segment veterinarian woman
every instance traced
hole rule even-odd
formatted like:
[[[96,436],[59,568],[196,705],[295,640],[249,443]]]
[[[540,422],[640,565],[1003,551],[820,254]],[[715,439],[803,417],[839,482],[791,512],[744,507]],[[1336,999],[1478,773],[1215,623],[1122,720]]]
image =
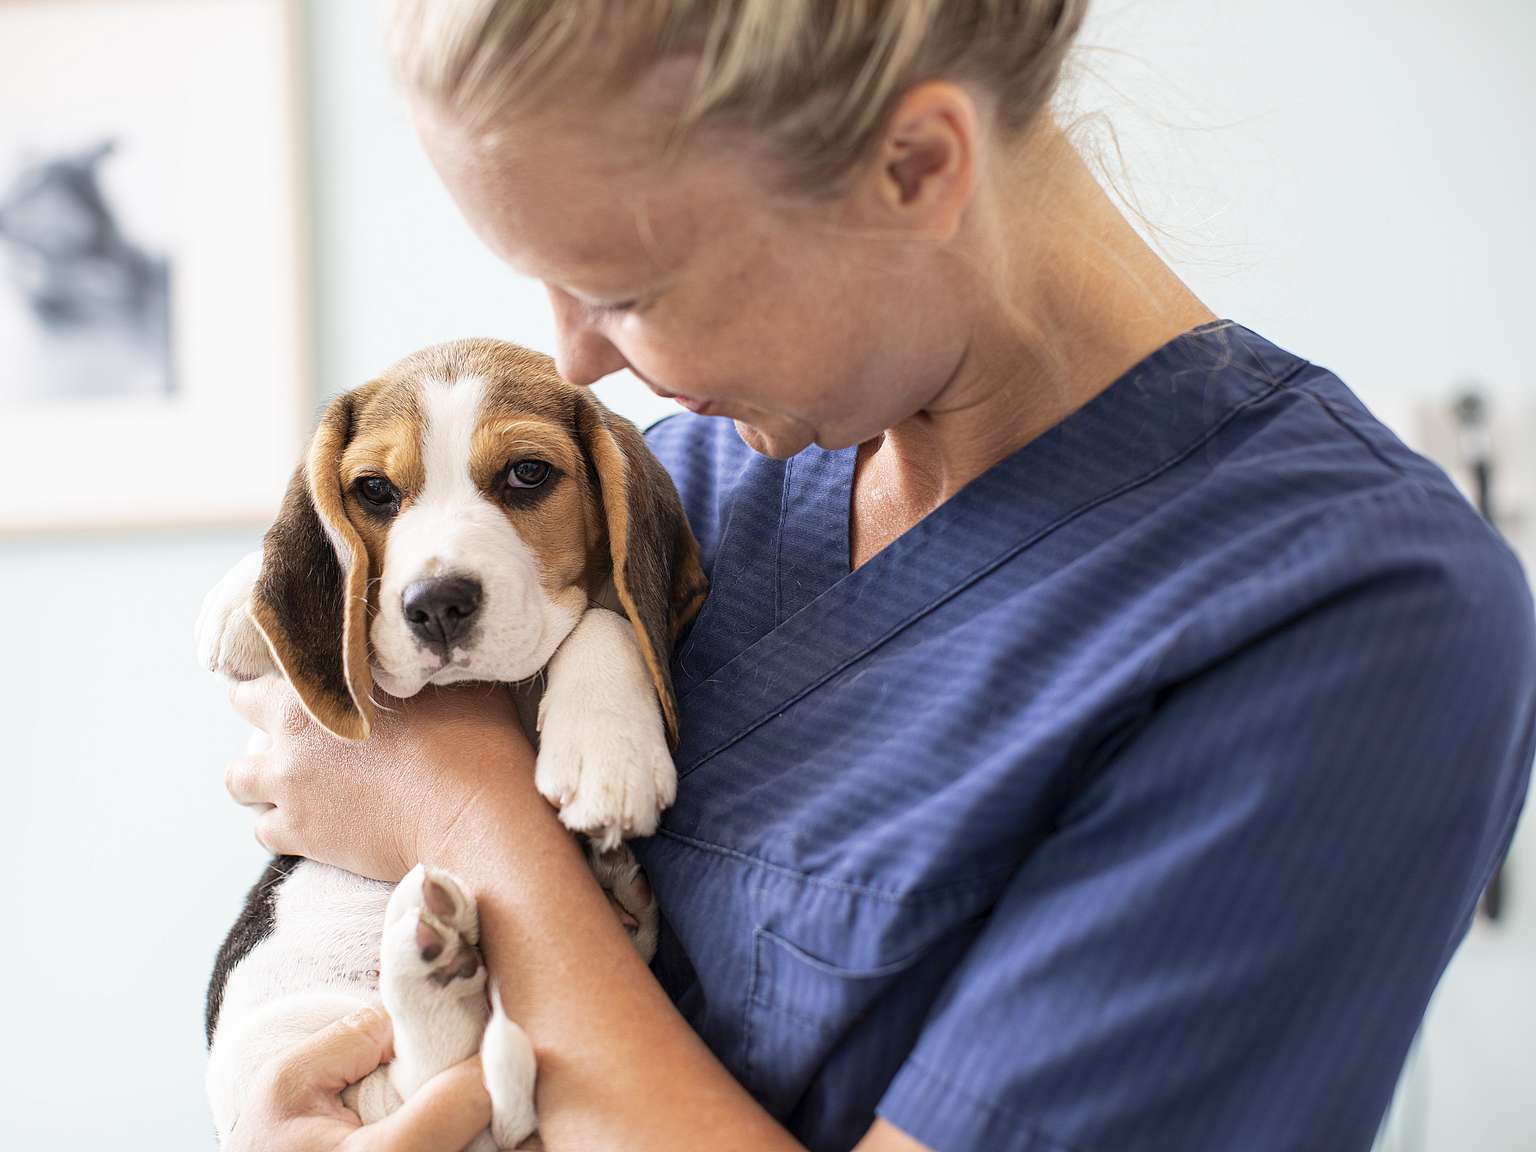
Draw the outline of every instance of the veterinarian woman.
[[[1205,308],[1117,213],[1051,115],[1049,101],[1085,7],[1076,0],[645,0],[408,0],[397,5],[397,61],[426,149],[474,230],[508,264],[548,285],[564,375],[585,385],[624,367],[691,410],[648,434],[683,495],[713,587],[673,657],[683,716],[679,798],[658,835],[638,846],[668,924],[653,973],[639,959],[532,776],[532,755],[510,709],[482,691],[423,693],[353,748],[306,724],[285,688],[237,691],[241,711],[275,738],[271,752],[235,766],[242,790],[274,805],[257,828],[263,844],[393,881],[422,859],[469,878],[481,902],[487,960],[508,1009],[539,1047],[541,1136],[549,1149],[1172,1152],[1367,1149],[1425,1005],[1515,824],[1535,746],[1536,640],[1530,594],[1516,559],[1436,467],[1405,449],[1333,375]],[[301,1045],[236,1134],[242,1149],[459,1148],[488,1113],[470,1066],[398,1124],[354,1132],[331,1094],[387,1051],[387,1024],[373,1018]]]

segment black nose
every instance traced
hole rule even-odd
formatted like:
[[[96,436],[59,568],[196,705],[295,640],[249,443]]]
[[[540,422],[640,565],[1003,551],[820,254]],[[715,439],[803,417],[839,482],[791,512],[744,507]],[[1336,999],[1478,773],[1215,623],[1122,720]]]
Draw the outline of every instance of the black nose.
[[[402,594],[402,605],[405,618],[413,633],[423,641],[446,651],[454,642],[465,634],[478,611],[481,599],[481,586],[477,580],[461,576],[445,576],[416,581],[406,586]]]

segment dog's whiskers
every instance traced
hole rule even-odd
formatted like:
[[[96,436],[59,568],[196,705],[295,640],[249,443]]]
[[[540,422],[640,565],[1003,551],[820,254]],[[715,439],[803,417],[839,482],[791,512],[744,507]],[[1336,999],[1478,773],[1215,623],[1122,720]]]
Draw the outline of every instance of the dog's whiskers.
[[[401,710],[382,704],[374,693],[370,691],[369,698],[371,703],[380,711],[387,713],[397,713]]]

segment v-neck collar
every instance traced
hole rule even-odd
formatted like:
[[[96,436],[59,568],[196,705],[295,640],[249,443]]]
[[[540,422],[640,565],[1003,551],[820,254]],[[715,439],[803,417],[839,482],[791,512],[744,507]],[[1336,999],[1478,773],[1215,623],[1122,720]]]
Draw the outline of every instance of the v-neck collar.
[[[745,517],[733,511],[716,563],[723,580],[705,603],[712,629],[758,618],[724,662],[678,682],[686,720],[676,762],[684,776],[807,693],[1077,515],[1150,477],[1193,449],[1240,409],[1261,399],[1306,364],[1232,321],[1214,321],[1184,333],[1147,356],[1082,406],[972,481],[857,569],[849,569],[848,531],[855,447],[834,452],[811,449],[787,462],[763,461],[759,470],[779,470],[779,485],[748,484],[753,465],[744,472],[739,499],[778,499],[777,514]],[[774,573],[771,625],[760,599],[768,590],[765,567]],[[739,522],[776,525],[772,534],[741,529]],[[1228,387],[1207,387],[1211,375],[1221,374]]]
[[[830,452],[813,446],[787,461],[783,487],[779,531],[778,579],[775,624],[780,624],[807,606],[828,589],[850,575],[850,523],[852,488],[857,446]]]

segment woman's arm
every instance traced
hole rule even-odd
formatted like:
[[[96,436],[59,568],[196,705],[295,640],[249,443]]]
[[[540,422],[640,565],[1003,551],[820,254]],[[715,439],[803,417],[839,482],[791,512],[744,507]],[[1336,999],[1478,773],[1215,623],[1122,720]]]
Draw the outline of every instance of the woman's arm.
[[[225,780],[233,798],[258,810],[257,838],[271,852],[298,854],[394,883],[418,861],[449,869],[471,886],[477,900],[486,962],[508,1015],[525,1029],[537,1049],[539,1130],[550,1152],[573,1148],[786,1150],[801,1148],[720,1065],[672,1005],[620,926],[574,839],[534,787],[533,752],[504,693],[479,685],[427,690],[407,701],[389,701],[368,741],[344,745],[309,721],[287,684],[270,677],[235,686],[230,696],[239,713],[270,736],[271,747],[233,762]],[[860,1152],[915,1152],[921,1147],[880,1121],[860,1145]]]
[[[506,766],[510,784],[467,812],[449,837],[422,852],[426,862],[450,869],[470,884],[478,902],[485,959],[508,1015],[522,1025],[534,1043],[539,1063],[537,1102],[541,1133],[547,1148],[714,1149],[796,1149],[800,1147],[726,1072],[669,1002],[613,914],[575,842],[533,787],[531,752],[519,764]]]
[[[512,785],[469,813],[450,837],[424,853],[428,862],[451,870],[471,883],[479,904],[483,952],[508,1014],[522,1025],[535,1044],[539,1062],[537,1101],[541,1135],[549,1152],[575,1148],[773,1150],[803,1147],[766,1113],[717,1061],[669,1001],[614,916],[575,843],[533,787],[530,750],[510,774]],[[922,1152],[924,1147],[880,1120],[859,1144],[858,1152]]]

